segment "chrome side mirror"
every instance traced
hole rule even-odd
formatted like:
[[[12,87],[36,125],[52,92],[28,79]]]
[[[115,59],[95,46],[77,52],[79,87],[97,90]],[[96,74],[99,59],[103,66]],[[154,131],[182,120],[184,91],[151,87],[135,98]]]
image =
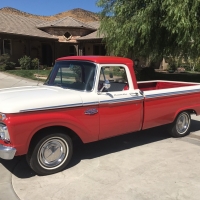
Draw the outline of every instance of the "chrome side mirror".
[[[103,86],[100,90],[99,92],[101,93],[105,88],[106,90],[110,88],[111,86],[111,85],[109,81],[110,80],[105,80],[103,84]]]

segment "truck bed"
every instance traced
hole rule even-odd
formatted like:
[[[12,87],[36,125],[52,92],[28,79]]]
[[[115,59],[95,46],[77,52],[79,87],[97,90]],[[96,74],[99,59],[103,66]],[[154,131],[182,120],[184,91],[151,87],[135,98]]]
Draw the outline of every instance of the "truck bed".
[[[167,89],[179,87],[190,86],[200,85],[200,84],[196,83],[179,82],[173,81],[163,81],[157,80],[159,81],[150,81],[138,82],[138,87],[141,91],[158,90],[163,89]]]
[[[157,81],[150,81],[138,82],[138,89],[143,90],[144,100],[144,118],[143,129],[149,128],[172,123],[180,111],[184,110],[189,110],[190,113],[194,113],[199,114],[200,112],[200,84],[198,83],[181,82],[175,81],[155,80]]]

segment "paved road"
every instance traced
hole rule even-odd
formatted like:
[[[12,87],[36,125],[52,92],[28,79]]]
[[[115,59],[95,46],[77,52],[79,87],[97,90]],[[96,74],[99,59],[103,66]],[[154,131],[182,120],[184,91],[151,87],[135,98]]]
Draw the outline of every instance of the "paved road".
[[[0,200],[36,200],[96,200],[131,200],[135,199],[140,200],[189,200],[199,200],[200,192],[200,117],[193,116],[191,135],[179,139],[171,138],[166,131],[165,126],[134,133],[113,138],[77,147],[75,150],[72,161],[68,169],[56,174],[48,176],[37,176],[27,165],[24,156],[18,157],[11,161],[0,160]]]

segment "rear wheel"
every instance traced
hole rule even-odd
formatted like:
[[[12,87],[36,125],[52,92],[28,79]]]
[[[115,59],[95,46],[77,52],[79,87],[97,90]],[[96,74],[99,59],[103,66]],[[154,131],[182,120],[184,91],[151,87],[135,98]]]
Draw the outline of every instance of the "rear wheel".
[[[47,175],[59,172],[65,168],[69,162],[72,156],[73,146],[71,138],[69,136],[62,133],[52,133],[50,134],[39,138],[33,142],[27,155],[27,159],[28,163],[30,166],[37,174],[42,175]]]
[[[191,117],[189,113],[185,111],[182,112],[178,114],[178,115],[172,124],[171,123],[170,130],[170,134],[174,137],[182,137],[188,135],[190,132],[191,121]]]

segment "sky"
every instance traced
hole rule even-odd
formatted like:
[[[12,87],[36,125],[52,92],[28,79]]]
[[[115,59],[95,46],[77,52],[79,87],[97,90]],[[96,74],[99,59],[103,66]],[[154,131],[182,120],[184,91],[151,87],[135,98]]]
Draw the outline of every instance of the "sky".
[[[33,14],[46,16],[53,15],[66,11],[77,8],[81,8],[89,11],[96,12],[100,12],[101,9],[98,7],[96,5],[97,0],[0,0],[0,8],[7,7],[11,7],[19,10],[25,12]]]

